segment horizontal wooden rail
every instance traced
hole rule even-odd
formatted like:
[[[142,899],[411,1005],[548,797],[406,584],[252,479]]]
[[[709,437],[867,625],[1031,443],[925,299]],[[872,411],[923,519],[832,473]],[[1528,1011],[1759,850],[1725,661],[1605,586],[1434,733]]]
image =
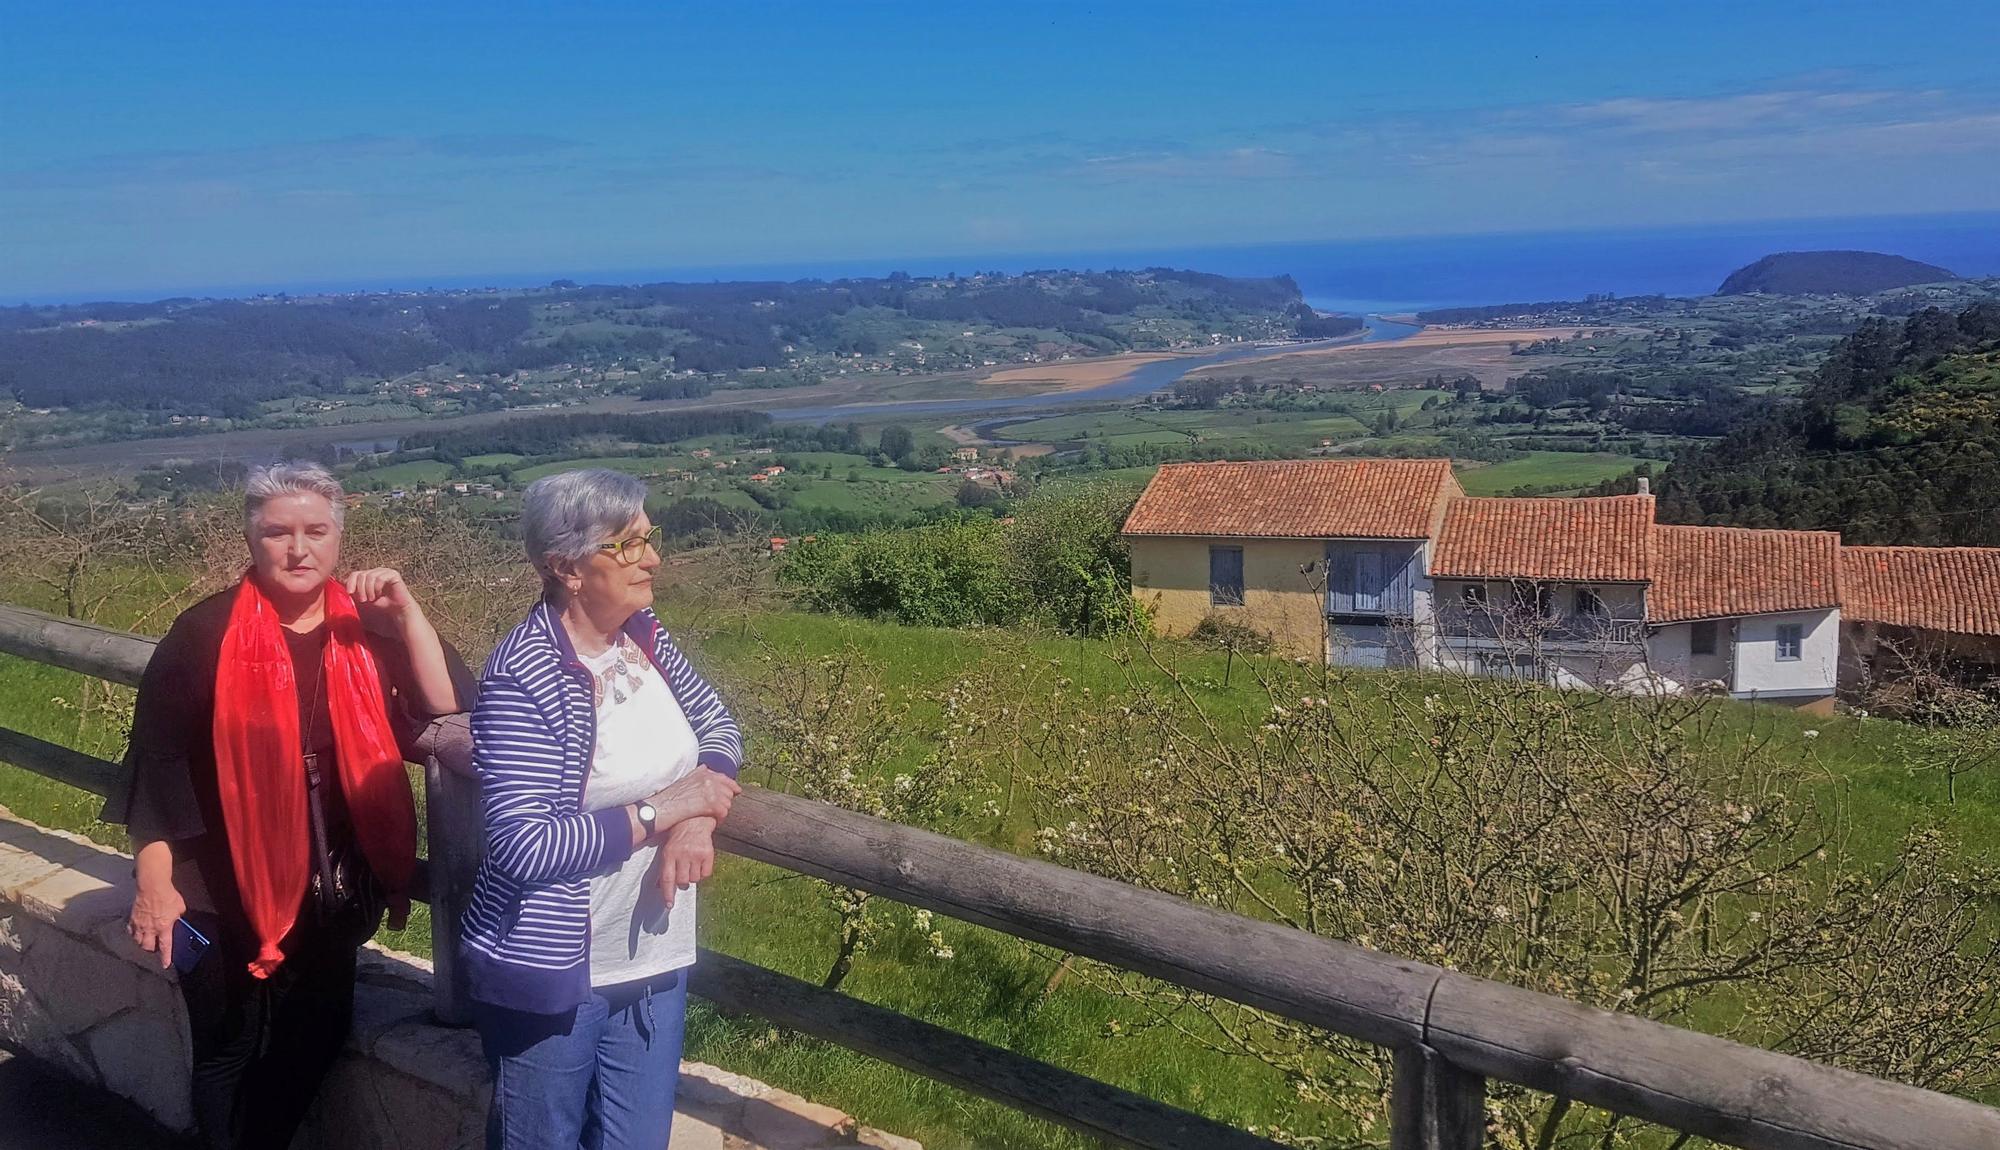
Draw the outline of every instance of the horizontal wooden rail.
[[[1205,1150],[1278,1150],[1276,1143],[1098,1081],[816,985],[704,948],[691,972],[690,991],[726,1009],[756,1015],[789,1029],[827,1040],[1100,1139],[1145,1147],[1201,1147]]]
[[[60,667],[127,686],[137,686],[158,640],[10,605],[0,605],[0,651],[44,664]]]
[[[101,797],[107,797],[125,783],[124,766],[0,726],[0,761],[56,780]],[[412,879],[410,897],[419,902],[431,902],[432,865],[426,860],[419,858]]]
[[[1397,1050],[1397,1147],[1475,1146],[1479,1076],[1508,1081],[1750,1150],[1993,1150],[2000,1145],[2000,1111],[1974,1103],[1411,961],[797,797],[751,788],[738,799],[717,843],[733,853],[878,894]],[[102,630],[0,607],[0,650],[37,658],[52,647],[63,648],[63,666],[93,674]],[[826,1037],[874,1054],[883,1044],[869,1020],[858,1035],[831,1020],[839,1016],[817,998],[812,1007],[772,1005],[821,1018]],[[455,735],[436,745],[436,757],[461,758],[470,742]],[[14,645],[23,632],[35,636],[31,650]],[[63,641],[66,627],[80,632],[75,645]]]
[[[1193,1146],[1223,1150],[1277,1150],[1278,1144],[1170,1105],[726,955],[704,950],[691,980],[691,990],[724,1009],[757,1015],[778,1025],[834,1043],[1110,1143],[1148,1150]],[[456,909],[465,906],[481,845],[476,786],[471,780],[469,717],[454,714],[433,722],[405,752],[426,762],[428,862],[420,859],[412,897],[432,904],[435,1009],[442,1022],[464,1025],[470,1014],[458,981],[455,939]],[[105,797],[125,782],[123,766],[0,727],[0,760]],[[93,629],[37,613],[21,628],[12,627],[11,609],[0,605],[0,650],[31,657],[67,628]],[[127,658],[135,647],[150,655],[153,640],[123,635],[132,647],[105,646]],[[32,648],[12,638],[24,632],[36,637]],[[129,667],[131,682],[137,683],[144,659]],[[87,674],[91,667],[57,663]]]
[[[1178,1108],[726,955],[703,950],[690,989],[724,1009],[759,1015],[778,1025],[827,1040],[1106,1141],[1144,1148],[1198,1146],[1220,1150],[1277,1150],[1277,1144]],[[119,765],[0,727],[0,760],[102,796],[123,780]],[[452,947],[432,946],[436,980],[448,983],[455,975],[449,957]],[[416,900],[431,902],[431,877],[445,868],[420,861]]]

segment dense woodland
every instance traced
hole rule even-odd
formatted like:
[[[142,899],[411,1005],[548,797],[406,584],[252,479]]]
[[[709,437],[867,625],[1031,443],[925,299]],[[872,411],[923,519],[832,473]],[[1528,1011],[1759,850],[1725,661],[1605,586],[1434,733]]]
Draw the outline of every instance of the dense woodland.
[[[1759,402],[1720,442],[1686,451],[1669,469],[1660,492],[1662,517],[1681,522],[1839,530],[1850,543],[2000,546],[2000,304],[1981,303],[1956,314],[1929,308],[1901,321],[1873,318],[1839,343],[1797,400]]]
[[[302,301],[167,301],[155,304],[112,304],[43,309],[0,309],[0,390],[33,407],[71,407],[111,404],[142,410],[209,410],[229,417],[249,414],[258,400],[337,390],[347,378],[399,375],[454,356],[500,352],[528,330],[532,318],[523,300],[443,299],[417,301],[372,297]]]
[[[0,391],[31,407],[80,408],[111,406],[141,411],[251,417],[259,402],[291,396],[331,394],[439,364],[486,376],[577,365],[649,363],[677,372],[720,373],[781,367],[799,355],[877,354],[902,337],[897,323],[857,323],[860,317],[1042,332],[1105,353],[1134,347],[1134,316],[1169,317],[1200,331],[1229,330],[1229,318],[1251,312],[1271,318],[1270,331],[1318,337],[1357,330],[1359,320],[1317,317],[1290,278],[1242,279],[1163,269],[1139,272],[1033,272],[1020,276],[917,278],[906,275],[833,281],[578,285],[563,281],[529,292],[378,294],[303,299],[177,300],[0,309]],[[675,381],[656,387],[660,398],[699,397],[707,383]]]
[[[616,414],[586,414],[527,416],[488,426],[446,431],[412,433],[404,437],[402,446],[408,453],[428,449],[436,457],[449,460],[490,453],[509,453],[527,457],[552,455],[591,438],[608,438],[622,442],[660,445],[711,435],[752,435],[771,427],[771,417],[765,413],[740,410],[705,410],[638,415]]]

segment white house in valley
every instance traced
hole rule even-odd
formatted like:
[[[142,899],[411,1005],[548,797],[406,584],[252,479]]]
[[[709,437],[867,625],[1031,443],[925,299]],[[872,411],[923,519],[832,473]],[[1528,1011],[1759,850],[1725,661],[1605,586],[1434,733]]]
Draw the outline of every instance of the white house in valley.
[[[1169,464],[1151,482],[1125,526],[1132,549],[1133,589],[1164,633],[1185,634],[1212,618],[1270,634],[1278,650],[1344,664],[1531,678],[1563,686],[1675,693],[1698,690],[1816,710],[1831,709],[1837,692],[1918,639],[2000,679],[2000,548],[1844,548],[1837,533],[1659,524],[1650,493],[1596,498],[1479,498],[1465,496],[1445,460],[1319,460]]]
[[[1668,689],[1699,687],[1724,691],[1735,697],[1820,709],[1831,708],[1838,684],[1841,618],[1839,586],[1840,548],[1838,533],[1653,524],[1649,560],[1647,663]]]

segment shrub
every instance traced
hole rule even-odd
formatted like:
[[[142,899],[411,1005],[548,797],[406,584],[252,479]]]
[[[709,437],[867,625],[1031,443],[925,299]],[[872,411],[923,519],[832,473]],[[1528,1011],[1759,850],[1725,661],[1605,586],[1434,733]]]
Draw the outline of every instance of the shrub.
[[[1130,550],[1121,534],[1122,525],[1136,499],[1136,491],[1124,485],[1076,483],[1043,488],[1018,506],[1006,537],[1007,568],[1042,621],[1068,634],[1103,635],[1115,632],[1129,621],[1134,606],[1130,594]]]
[[[805,603],[813,609],[887,619],[908,625],[949,627],[1016,622],[1023,616],[1027,602],[1022,589],[1009,580],[1003,560],[1001,526],[993,520],[968,520],[907,529],[824,537],[800,544],[788,552],[779,579],[800,592]]]
[[[1190,640],[1221,650],[1230,650],[1240,654],[1268,654],[1272,648],[1273,641],[1270,635],[1240,622],[1211,614],[1204,617],[1188,635]]]

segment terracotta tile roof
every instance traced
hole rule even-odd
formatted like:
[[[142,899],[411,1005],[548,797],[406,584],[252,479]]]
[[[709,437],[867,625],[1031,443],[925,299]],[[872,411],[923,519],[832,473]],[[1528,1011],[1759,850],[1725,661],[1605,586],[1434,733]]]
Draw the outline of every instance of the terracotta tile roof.
[[[1651,579],[1646,611],[1649,622],[1667,622],[1833,608],[1840,605],[1840,554],[1838,533],[1829,532],[1656,525],[1652,532]]]
[[[1513,578],[1573,581],[1642,582],[1648,578],[1649,533],[1652,527],[1653,501],[1651,495],[1584,498],[1460,498],[1449,503],[1430,566],[1433,576],[1451,578]]]
[[[1439,499],[1459,490],[1447,460],[1311,460],[1166,464],[1143,492],[1123,528],[1127,535],[1227,536],[1301,538],[1426,538],[1431,532]]]
[[[1844,619],[1975,635],[2000,636],[2000,548],[1886,546],[1841,548],[1842,610]]]

